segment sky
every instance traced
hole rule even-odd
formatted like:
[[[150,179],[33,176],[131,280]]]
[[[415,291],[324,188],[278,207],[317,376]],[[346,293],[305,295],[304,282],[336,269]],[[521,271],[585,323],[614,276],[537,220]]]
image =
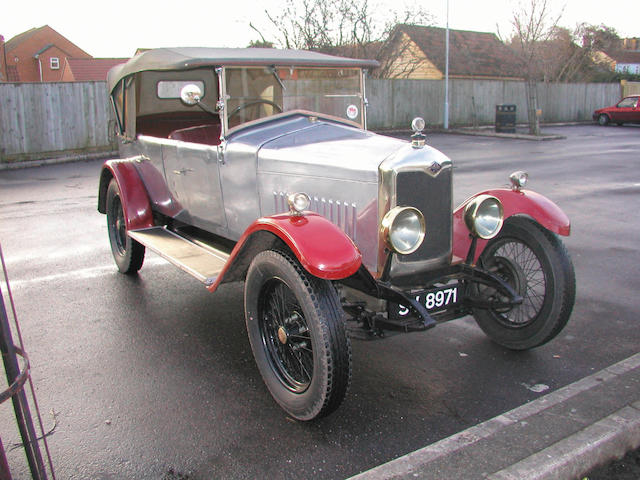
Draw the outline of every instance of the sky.
[[[6,40],[31,28],[48,25],[94,57],[109,58],[131,57],[138,48],[151,48],[181,46],[244,47],[252,40],[259,40],[258,34],[248,26],[250,22],[259,28],[268,40],[273,40],[265,9],[276,16],[285,0],[193,0],[162,3],[156,0],[119,0],[95,2],[84,0],[32,0],[18,1],[2,0],[0,7],[0,33]],[[640,37],[640,0],[619,0],[611,4],[602,0],[548,0],[549,7],[556,17],[561,14],[559,25],[573,29],[578,23],[603,24],[615,28],[621,37]],[[507,39],[512,29],[510,21],[519,2],[512,0],[449,0],[449,27],[455,29],[498,33]],[[444,27],[447,22],[447,0],[421,0],[420,5],[434,16],[431,25]],[[396,8],[411,7],[412,3],[404,3],[400,0],[369,0],[380,5],[379,12],[386,12]]]

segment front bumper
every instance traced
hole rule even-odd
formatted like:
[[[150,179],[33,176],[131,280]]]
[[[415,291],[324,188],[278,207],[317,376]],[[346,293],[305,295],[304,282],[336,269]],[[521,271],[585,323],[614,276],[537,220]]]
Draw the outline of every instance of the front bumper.
[[[363,266],[352,276],[342,281],[345,285],[358,290],[374,298],[386,300],[388,305],[401,305],[410,311],[403,319],[392,318],[392,315],[366,314],[362,305],[352,304],[344,306],[347,311],[363,322],[363,327],[374,333],[386,330],[405,331],[419,331],[431,328],[440,323],[462,317],[472,313],[474,309],[507,309],[522,304],[523,298],[512,287],[501,278],[486,270],[467,263],[459,263],[424,273],[422,285],[416,288],[398,287],[386,282],[374,279]],[[429,309],[416,299],[416,290],[421,291],[441,285],[449,285],[453,283],[457,286],[460,298],[452,307],[439,308],[435,311]],[[496,294],[489,296],[478,294],[484,287]]]

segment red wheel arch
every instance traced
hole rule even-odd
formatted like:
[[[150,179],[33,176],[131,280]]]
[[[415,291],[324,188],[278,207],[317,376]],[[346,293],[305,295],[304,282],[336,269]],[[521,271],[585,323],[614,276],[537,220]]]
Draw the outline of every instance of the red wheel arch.
[[[136,169],[131,160],[110,160],[105,162],[100,178],[98,206],[98,211],[102,213],[106,213],[106,191],[111,178],[115,178],[119,188],[125,217],[127,230],[133,230],[151,227],[154,225],[151,207],[145,187]]]
[[[471,197],[464,202],[453,212],[453,254],[458,257],[465,258],[467,254],[471,241],[464,219],[464,209],[469,202],[476,197],[483,194],[491,195],[499,199],[503,205],[505,222],[510,217],[516,215],[527,215],[535,220],[547,229],[557,234],[565,236],[570,236],[571,225],[569,218],[556,204],[546,197],[533,191],[526,190],[516,191],[508,189],[494,189],[481,192]],[[475,261],[486,247],[487,241],[478,239]]]
[[[308,212],[300,216],[281,214],[256,220],[245,232],[234,248],[225,267],[218,277],[215,283],[208,287],[211,292],[215,291],[220,284],[224,282],[227,274],[234,280],[238,277],[230,272],[236,264],[239,257],[254,236],[262,232],[267,232],[274,235],[285,243],[293,253],[306,271],[319,278],[330,280],[336,280],[348,277],[355,273],[360,267],[362,260],[360,252],[350,238],[334,224],[324,217],[315,213]]]

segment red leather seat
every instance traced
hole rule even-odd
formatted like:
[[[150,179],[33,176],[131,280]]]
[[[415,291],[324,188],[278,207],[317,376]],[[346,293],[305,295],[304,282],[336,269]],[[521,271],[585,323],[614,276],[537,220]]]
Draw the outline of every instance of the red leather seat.
[[[216,145],[220,144],[220,136],[221,130],[219,124],[211,124],[209,125],[203,125],[192,127],[175,130],[170,133],[168,137],[170,139],[178,140],[188,142],[210,145]]]

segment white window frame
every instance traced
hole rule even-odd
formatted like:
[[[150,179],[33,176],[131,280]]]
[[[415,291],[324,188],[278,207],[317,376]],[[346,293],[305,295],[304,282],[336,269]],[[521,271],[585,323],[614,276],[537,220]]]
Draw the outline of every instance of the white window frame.
[[[58,57],[50,57],[50,68],[53,70],[58,70],[60,67],[60,61]]]

